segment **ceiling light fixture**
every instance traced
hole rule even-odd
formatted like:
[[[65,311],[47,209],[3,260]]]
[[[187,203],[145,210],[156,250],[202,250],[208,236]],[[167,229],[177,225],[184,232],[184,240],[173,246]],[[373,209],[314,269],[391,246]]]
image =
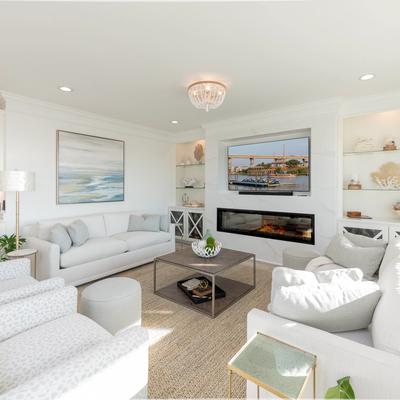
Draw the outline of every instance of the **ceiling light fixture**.
[[[193,106],[199,109],[203,109],[207,112],[211,109],[215,109],[219,107],[223,102],[225,97],[226,91],[226,86],[220,82],[214,81],[198,81],[189,85],[188,90],[187,88],[188,95]]]
[[[65,92],[72,92],[72,89],[70,87],[64,86],[60,86],[59,89],[60,91]]]
[[[170,123],[173,124],[177,124],[180,122],[177,120],[171,120]]]
[[[364,74],[358,78],[362,81],[365,81],[373,79],[376,76],[372,73],[366,73],[368,74]]]

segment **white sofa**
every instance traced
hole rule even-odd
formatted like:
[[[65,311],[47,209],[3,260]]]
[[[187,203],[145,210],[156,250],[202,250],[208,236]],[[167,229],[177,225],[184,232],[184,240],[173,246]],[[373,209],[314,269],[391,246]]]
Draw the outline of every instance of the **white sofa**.
[[[71,286],[58,288],[26,298],[21,298],[0,306],[0,400],[41,400],[64,399],[128,400],[134,398],[145,398],[148,375],[148,332],[142,327],[132,327],[112,335],[92,320],[76,312],[77,306],[77,289]]]
[[[357,399],[369,398],[374,399],[400,399],[400,384],[397,377],[400,365],[400,239],[396,239],[389,244],[380,268],[379,277],[379,284],[382,291],[382,296],[375,310],[372,322],[369,330],[363,330],[333,334],[276,316],[270,313],[256,309],[251,310],[247,317],[247,335],[249,339],[257,332],[261,332],[317,355],[317,398],[324,397],[326,390],[330,387],[335,385],[337,379],[350,375]],[[254,398],[256,394],[256,388],[254,384],[248,383],[247,398]],[[305,398],[312,395],[310,382]],[[262,397],[269,397],[266,392],[262,391]]]
[[[25,247],[38,249],[36,274],[36,278],[40,280],[58,276],[63,278],[67,284],[78,285],[113,274],[140,265],[150,262],[157,256],[173,252],[175,248],[174,228],[171,224],[168,232],[161,231],[157,232],[127,232],[130,215],[138,212],[120,212],[80,216],[42,221],[32,225],[25,226],[23,232],[26,239]],[[81,246],[72,248],[64,253],[60,253],[59,246],[49,241],[50,229],[57,223],[67,225],[78,219],[83,221],[87,225],[89,232],[89,240]]]

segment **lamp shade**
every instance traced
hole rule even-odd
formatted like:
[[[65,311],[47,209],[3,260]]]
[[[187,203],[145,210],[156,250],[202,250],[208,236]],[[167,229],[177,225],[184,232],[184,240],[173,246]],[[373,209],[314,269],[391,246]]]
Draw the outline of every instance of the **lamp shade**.
[[[25,171],[13,170],[8,171],[2,171],[0,174],[0,191],[9,192],[18,192],[33,191],[35,187],[35,175],[33,172]]]

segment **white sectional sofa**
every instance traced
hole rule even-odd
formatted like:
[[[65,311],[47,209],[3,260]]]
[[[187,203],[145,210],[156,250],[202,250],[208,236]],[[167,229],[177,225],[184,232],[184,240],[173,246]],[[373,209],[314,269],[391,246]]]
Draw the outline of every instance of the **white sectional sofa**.
[[[175,250],[174,226],[170,224],[168,233],[164,231],[154,232],[145,231],[127,232],[130,214],[140,215],[142,213],[132,212],[122,212],[80,216],[41,221],[24,227],[23,233],[27,240],[25,246],[29,248],[34,248],[38,250],[36,278],[40,280],[58,276],[63,278],[67,284],[78,285],[97,279],[137,266],[150,262],[156,257]],[[77,220],[81,220],[87,225],[89,233],[89,240],[81,246],[73,247],[64,253],[60,252],[59,246],[49,241],[50,229],[57,223],[68,225]]]
[[[379,271],[379,285],[382,292],[382,296],[374,312],[372,322],[369,329],[333,334],[256,309],[251,310],[247,317],[247,335],[250,339],[255,333],[260,332],[271,336],[312,353],[317,356],[316,381],[317,387],[317,398],[323,398],[327,389],[335,385],[336,380],[345,376],[350,376],[355,393],[357,399],[400,399],[400,385],[397,374],[400,369],[400,269],[400,238],[389,243]],[[256,388],[251,382],[248,386],[247,398],[255,398]],[[312,395],[310,382],[305,398]],[[266,392],[262,392],[262,397],[269,397]]]

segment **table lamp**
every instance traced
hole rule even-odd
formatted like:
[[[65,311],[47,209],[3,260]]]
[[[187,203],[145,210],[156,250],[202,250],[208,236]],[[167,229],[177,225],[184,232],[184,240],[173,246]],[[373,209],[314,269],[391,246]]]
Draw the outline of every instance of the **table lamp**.
[[[7,192],[16,192],[16,250],[20,249],[19,248],[19,193],[27,191],[33,191],[35,184],[35,176],[33,172],[14,170],[8,171],[2,171],[0,174],[0,191]]]

